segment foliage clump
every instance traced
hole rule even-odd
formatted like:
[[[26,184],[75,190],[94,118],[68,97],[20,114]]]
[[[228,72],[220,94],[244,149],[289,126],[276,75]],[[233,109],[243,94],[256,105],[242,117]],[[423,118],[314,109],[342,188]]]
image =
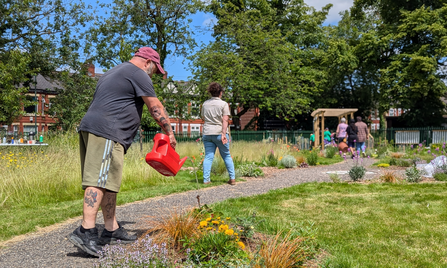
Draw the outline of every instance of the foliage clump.
[[[366,170],[363,166],[355,165],[350,169],[348,173],[350,177],[353,181],[357,181],[361,179],[366,174]]]
[[[333,146],[327,146],[325,149],[325,157],[328,158],[333,158],[338,152],[338,148]]]
[[[422,177],[421,176],[421,171],[416,168],[416,166],[412,166],[412,167],[407,168],[405,172],[407,182],[413,182],[417,183],[417,182],[421,181]]]
[[[286,155],[281,159],[280,164],[287,168],[292,168],[297,166],[296,158],[290,155]]]
[[[318,154],[317,150],[313,150],[307,157],[307,163],[312,166],[313,166],[317,165],[318,159]]]
[[[237,175],[243,177],[259,177],[264,175],[263,171],[254,163],[247,163],[245,164],[239,165],[236,170]]]

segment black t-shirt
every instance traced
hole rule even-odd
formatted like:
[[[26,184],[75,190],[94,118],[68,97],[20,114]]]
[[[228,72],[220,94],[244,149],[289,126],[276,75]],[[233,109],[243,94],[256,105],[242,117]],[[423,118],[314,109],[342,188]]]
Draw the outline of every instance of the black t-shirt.
[[[141,97],[145,96],[150,97],[156,97],[153,85],[151,80],[147,73],[130,62],[125,62],[109,70],[99,79],[94,95],[93,100],[87,112],[81,122],[79,129],[117,142],[123,145],[126,152],[137,132],[141,119],[144,102]]]
[[[347,128],[348,140],[350,142],[354,142],[355,139],[357,142],[358,137],[357,136],[358,130],[357,126],[353,125],[355,126],[352,126],[352,128],[350,124]]]

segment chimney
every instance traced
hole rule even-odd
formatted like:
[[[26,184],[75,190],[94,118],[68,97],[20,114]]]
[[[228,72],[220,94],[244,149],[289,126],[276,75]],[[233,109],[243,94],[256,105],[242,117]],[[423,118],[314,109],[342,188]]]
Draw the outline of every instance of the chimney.
[[[95,77],[95,65],[91,63],[88,63],[87,66],[87,75],[90,77]]]

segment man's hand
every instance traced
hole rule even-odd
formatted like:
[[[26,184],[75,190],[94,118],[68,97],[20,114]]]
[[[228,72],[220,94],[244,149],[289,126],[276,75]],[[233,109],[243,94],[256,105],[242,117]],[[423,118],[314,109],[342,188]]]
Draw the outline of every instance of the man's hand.
[[[175,149],[176,145],[177,144],[176,139],[173,132],[172,132],[169,134],[170,144],[173,149]]]
[[[226,136],[226,134],[221,134],[221,140],[223,144],[225,144],[229,141],[228,140]]]

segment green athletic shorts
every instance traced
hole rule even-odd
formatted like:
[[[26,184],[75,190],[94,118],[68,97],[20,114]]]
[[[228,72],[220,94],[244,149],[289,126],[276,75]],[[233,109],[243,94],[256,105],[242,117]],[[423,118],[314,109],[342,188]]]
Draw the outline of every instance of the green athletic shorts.
[[[122,176],[124,157],[124,147],[119,143],[84,131],[80,131],[80,151],[81,163],[82,185],[84,190],[90,186],[103,188],[113,192],[119,192]]]

